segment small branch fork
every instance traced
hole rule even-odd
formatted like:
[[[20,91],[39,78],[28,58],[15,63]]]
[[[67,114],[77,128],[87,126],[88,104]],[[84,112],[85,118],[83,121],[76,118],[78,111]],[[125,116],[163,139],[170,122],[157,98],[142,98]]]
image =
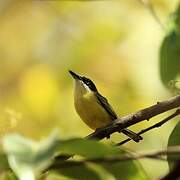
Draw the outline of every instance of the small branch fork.
[[[142,130],[137,133],[139,135],[141,135],[147,132],[156,128],[159,128],[160,127],[173,118],[179,115],[180,115],[180,109],[177,109],[175,112],[161,121],[147,128]],[[129,138],[126,139],[115,145],[119,146],[124,144],[132,140]]]
[[[156,102],[158,103],[149,107],[136,112],[128,115],[126,116],[120,117],[114,121],[110,124],[102,128],[100,128],[94,132],[88,135],[85,139],[95,139],[100,140],[106,137],[108,137],[112,134],[116,132],[121,132],[123,129],[133,125],[141,122],[145,120],[148,120],[153,117],[160,114],[168,111],[172,109],[177,108],[180,106],[180,95],[178,95],[168,100],[160,102]],[[166,118],[161,122],[158,123],[153,126],[138,132],[142,134],[152,129],[160,126],[165,123],[169,120],[178,115],[179,115],[179,111],[178,109],[175,113],[170,116]],[[127,143],[129,140],[127,141],[126,139]]]

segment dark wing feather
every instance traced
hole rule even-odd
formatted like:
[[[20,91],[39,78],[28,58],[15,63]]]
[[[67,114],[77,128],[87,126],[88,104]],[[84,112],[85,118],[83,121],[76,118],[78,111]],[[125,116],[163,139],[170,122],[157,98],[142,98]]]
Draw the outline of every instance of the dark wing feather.
[[[99,104],[100,102],[100,104],[106,111],[108,113],[112,119],[113,120],[117,119],[117,115],[116,114],[113,110],[111,106],[108,102],[106,98],[101,95],[97,92],[96,93],[98,101]],[[139,135],[128,129],[123,129],[122,132],[126,135],[132,139],[136,142],[140,142],[138,141],[142,140],[142,137]]]
[[[108,103],[107,99],[97,92],[96,95],[97,95],[98,103],[100,103],[100,104],[106,111],[110,116],[112,119],[113,120],[117,119],[117,116],[110,104]]]

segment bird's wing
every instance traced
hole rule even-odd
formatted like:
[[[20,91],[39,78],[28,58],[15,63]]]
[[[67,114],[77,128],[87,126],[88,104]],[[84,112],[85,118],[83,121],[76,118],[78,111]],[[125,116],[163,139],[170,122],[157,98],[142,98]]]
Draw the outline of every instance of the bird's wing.
[[[98,104],[99,102],[101,106],[105,109],[107,113],[111,116],[112,120],[117,119],[117,116],[110,104],[108,103],[107,99],[97,92],[96,96],[97,94]]]
[[[113,110],[111,106],[108,102],[106,98],[101,95],[97,92],[96,93],[97,96],[98,102],[106,111],[110,116],[112,119],[113,120],[117,119],[117,115],[116,114]],[[135,141],[138,142],[143,139],[142,138],[140,135],[139,135],[128,129],[123,129],[122,132],[129,137]]]

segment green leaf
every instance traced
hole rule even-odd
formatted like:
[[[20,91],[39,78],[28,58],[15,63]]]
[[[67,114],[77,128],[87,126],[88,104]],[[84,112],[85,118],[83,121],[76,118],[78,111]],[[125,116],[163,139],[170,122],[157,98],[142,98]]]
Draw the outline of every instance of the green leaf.
[[[171,133],[168,141],[168,147],[171,146],[175,146],[180,145],[180,123],[179,121]],[[174,164],[173,160],[179,159],[180,157],[180,155],[168,155],[167,159],[168,159],[169,168],[171,169],[172,168]]]
[[[178,80],[180,73],[180,32],[180,6],[175,13],[173,20],[172,20],[174,25],[173,28],[169,34],[165,37],[161,46],[160,53],[160,72],[161,78],[163,83],[167,86],[170,81],[173,80]]]
[[[166,86],[168,85],[169,81],[173,80],[177,80],[178,75],[180,75],[180,39],[180,35],[179,35],[174,31],[171,33],[166,37],[165,38],[162,44],[160,54],[160,72],[161,78],[163,82]]]
[[[87,163],[84,163],[80,165],[79,164],[76,166],[71,164],[67,161],[66,160],[65,164],[60,162],[55,168],[58,169],[59,173],[75,179],[85,179],[86,175],[92,179],[102,178],[103,174],[108,174],[114,179],[132,179],[132,177],[135,179],[148,179],[143,169],[140,164],[136,161],[119,162],[107,163],[92,163],[101,167],[101,170],[97,172],[92,171],[92,170],[88,169]],[[101,143],[96,141],[79,139],[73,139],[69,140],[61,140],[59,143],[59,148],[61,153],[64,154],[74,154],[82,156],[88,158],[92,159],[101,158],[105,158],[105,157],[123,154],[126,151],[124,151],[118,147]]]
[[[132,180],[130,179],[137,180],[145,180],[149,179],[143,168],[139,162],[138,160],[131,160],[129,161],[114,162],[110,163],[100,163],[107,171],[113,175],[115,179]],[[121,154],[131,154],[131,153],[125,150],[122,150]]]
[[[7,156],[3,153],[1,153],[0,156],[0,172],[5,170],[9,170],[9,168],[10,168],[8,163]]]
[[[104,173],[113,179],[134,180],[147,180],[149,179],[146,174],[144,170],[138,161],[128,161],[126,162],[122,162],[104,163],[100,163],[96,164],[94,163],[92,164],[97,165],[101,167],[101,170],[96,171],[88,167],[87,164],[88,163],[75,166],[71,166],[61,167],[61,166],[55,171],[62,175],[75,179],[83,179],[81,180],[87,179],[91,180],[91,179],[95,180],[98,179],[102,179]]]
[[[64,175],[71,178],[78,179],[85,179],[86,174],[88,174],[89,179],[99,179],[99,176],[102,180],[103,179],[108,176],[111,179],[118,179],[129,180],[133,179],[142,180],[147,180],[148,178],[145,172],[142,167],[138,161],[138,160],[129,161],[115,162],[102,162],[102,163],[98,161],[98,163],[89,163],[85,162],[80,164],[73,164],[73,162],[71,162],[76,160],[71,160],[73,161],[65,161],[67,162],[57,164],[54,168],[54,169],[62,175]],[[121,154],[124,154],[122,152],[121,150]],[[90,168],[90,169],[87,168],[91,167]],[[91,177],[94,176],[96,177]]]
[[[175,16],[175,20],[176,30],[179,35],[180,33],[180,3],[179,6],[176,11]]]
[[[83,165],[73,166],[68,166],[70,167],[66,166],[67,167],[60,166],[56,169],[56,173],[60,174],[73,179],[84,180],[84,179],[89,180],[100,180],[100,178],[98,174],[92,169],[87,166],[87,164],[81,164]]]
[[[4,179],[7,180],[18,180],[14,173],[11,171],[7,172],[3,175],[5,175]]]
[[[115,179],[132,180],[130,179],[137,180],[147,180],[148,178],[145,172],[139,162],[134,160],[135,161],[117,162],[109,163],[105,163],[101,164],[105,169],[115,177]]]
[[[65,141],[61,140],[59,143],[59,149],[62,154],[68,154],[73,155],[74,154],[89,158],[99,158],[107,156],[116,155],[114,154],[118,154],[122,151],[117,147],[116,147],[101,143],[97,141],[80,139],[76,138],[77,139],[63,140]]]
[[[79,155],[88,158],[100,158],[109,156],[116,155],[122,152],[118,147],[116,147],[98,142],[99,141],[87,140],[76,138],[77,139],[64,140],[60,140],[59,143],[59,150],[61,154],[68,155]],[[64,165],[60,163],[63,162],[62,158],[58,158],[57,160],[56,158],[57,166],[52,169],[62,175],[75,179],[90,179],[88,180],[94,179],[92,180],[101,179],[101,178],[100,174],[104,174],[105,169],[102,173],[98,172],[95,170],[89,167],[88,163],[85,163],[77,166],[73,165],[73,167],[71,164],[68,166],[68,161],[65,162],[67,165],[64,166]]]
[[[25,180],[23,179],[30,180],[34,180],[37,175],[48,166],[57,149],[57,144],[58,140],[57,137],[57,133],[54,133],[47,138],[47,139],[40,142],[39,143],[23,137],[17,134],[12,134],[6,135],[3,139],[3,148],[5,152],[7,155],[8,161],[11,168],[20,180]]]

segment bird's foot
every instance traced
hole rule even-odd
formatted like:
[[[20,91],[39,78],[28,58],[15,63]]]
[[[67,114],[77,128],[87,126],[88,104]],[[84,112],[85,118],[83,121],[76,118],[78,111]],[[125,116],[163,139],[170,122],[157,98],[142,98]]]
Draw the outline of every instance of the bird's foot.
[[[108,132],[105,131],[106,137],[108,140],[110,137],[110,135],[106,133]],[[102,128],[96,128],[95,132],[97,132],[101,131]]]

